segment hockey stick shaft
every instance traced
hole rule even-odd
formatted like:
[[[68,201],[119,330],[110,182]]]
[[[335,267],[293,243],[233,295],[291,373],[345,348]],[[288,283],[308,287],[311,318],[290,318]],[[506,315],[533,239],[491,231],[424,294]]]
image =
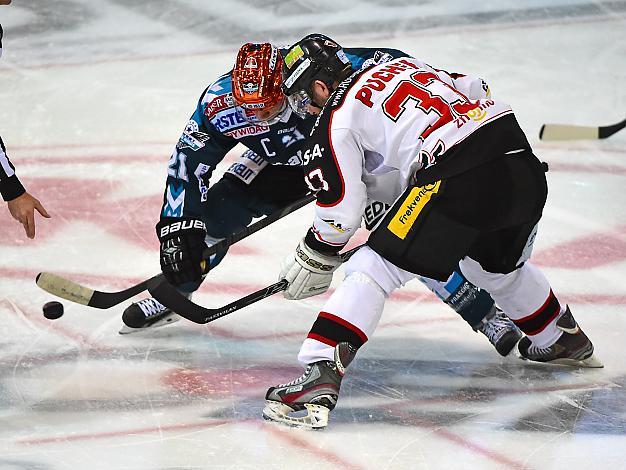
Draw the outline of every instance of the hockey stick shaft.
[[[558,124],[543,124],[540,130],[539,138],[546,141],[563,140],[596,139],[604,139],[616,133],[626,127],[626,119],[618,123],[607,126],[585,126]]]
[[[234,301],[222,307],[213,309],[203,307],[189,300],[185,297],[174,287],[164,279],[156,280],[149,283],[148,290],[152,297],[156,299],[164,305],[174,311],[184,318],[195,323],[202,324],[208,323],[254,303],[278,292],[285,290],[289,286],[288,282],[284,279]]]
[[[228,236],[219,242],[207,248],[203,251],[203,259],[207,260],[213,255],[228,248],[230,246],[255,233],[282,218],[315,200],[315,195],[308,194],[302,198],[297,200],[283,208],[270,214],[236,233]]]
[[[286,290],[290,284],[284,279],[234,301],[222,307],[214,309],[203,307],[193,302],[183,295],[175,288],[164,279],[160,280],[155,279],[149,282],[148,290],[152,296],[161,303],[184,318],[195,323],[202,324],[208,323],[222,317],[241,309],[276,293]],[[359,249],[364,245],[360,245],[340,255],[344,263]]]
[[[126,289],[121,291],[113,292],[105,292],[92,289],[52,273],[42,272],[37,275],[36,280],[37,285],[44,290],[56,296],[72,302],[100,309],[107,309],[119,304],[148,289],[148,286],[165,280],[164,274],[159,274]],[[203,259],[207,260],[213,255],[221,251],[266,227],[274,222],[299,209],[315,199],[314,195],[310,194],[281,209],[272,213],[242,230],[225,238],[216,244],[206,248],[203,252]]]

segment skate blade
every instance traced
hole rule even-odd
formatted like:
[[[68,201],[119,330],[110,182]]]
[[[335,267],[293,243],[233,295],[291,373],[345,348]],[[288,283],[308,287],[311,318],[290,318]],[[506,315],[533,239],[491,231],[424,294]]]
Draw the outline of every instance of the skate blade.
[[[549,362],[552,364],[565,365],[570,366],[590,368],[603,368],[604,366],[602,362],[593,354],[587,358],[582,360],[570,359],[557,359]]]
[[[174,323],[180,320],[182,318],[178,315],[173,313],[147,326],[140,328],[136,328],[130,327],[125,324],[123,324],[119,331],[120,335],[132,334],[156,328]]]
[[[307,414],[301,417],[291,416],[290,413],[296,412],[291,407],[283,403],[267,400],[262,414],[264,419],[302,429],[312,429],[316,430],[325,428],[328,424],[329,414],[330,410],[324,406],[313,404],[304,404]]]

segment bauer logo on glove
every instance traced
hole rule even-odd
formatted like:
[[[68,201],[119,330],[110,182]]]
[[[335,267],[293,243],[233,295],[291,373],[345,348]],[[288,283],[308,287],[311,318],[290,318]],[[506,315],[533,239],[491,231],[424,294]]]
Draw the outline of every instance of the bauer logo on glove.
[[[160,262],[162,271],[168,281],[175,286],[180,286],[187,283],[199,284],[204,273],[202,266],[202,253],[206,246],[204,242],[206,232],[204,223],[200,219],[163,217],[156,227],[156,231],[160,241]]]
[[[184,219],[167,225],[161,226],[158,234],[160,239],[165,237],[169,234],[180,231],[195,229],[206,231],[204,222],[198,219]]]

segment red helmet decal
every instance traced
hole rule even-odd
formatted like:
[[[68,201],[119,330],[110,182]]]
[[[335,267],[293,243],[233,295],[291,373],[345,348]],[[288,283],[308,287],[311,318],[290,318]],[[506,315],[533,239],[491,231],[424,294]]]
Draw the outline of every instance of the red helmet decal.
[[[232,74],[232,88],[233,98],[239,106],[249,109],[263,109],[275,106],[285,99],[281,90],[282,80],[282,58],[277,48],[269,43],[247,43],[240,48]]]

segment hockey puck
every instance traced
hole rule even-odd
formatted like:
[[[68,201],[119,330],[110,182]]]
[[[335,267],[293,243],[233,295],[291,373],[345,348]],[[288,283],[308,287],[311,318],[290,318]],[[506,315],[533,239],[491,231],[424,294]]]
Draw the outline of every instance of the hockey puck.
[[[60,318],[64,314],[64,309],[63,305],[59,302],[55,301],[51,301],[43,304],[43,314],[45,318],[52,320]]]

